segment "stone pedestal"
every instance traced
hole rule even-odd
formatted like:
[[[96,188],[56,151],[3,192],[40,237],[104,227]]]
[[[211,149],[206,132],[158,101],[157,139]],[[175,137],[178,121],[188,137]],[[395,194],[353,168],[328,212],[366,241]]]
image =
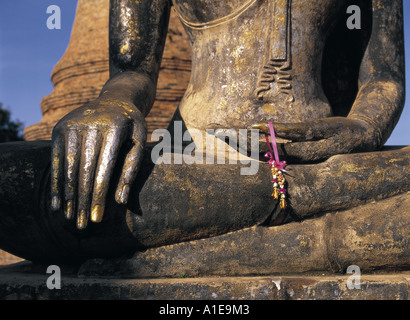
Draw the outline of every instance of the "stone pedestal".
[[[84,277],[79,277],[71,270],[61,270],[61,289],[48,289],[47,280],[50,275],[46,273],[47,266],[35,267],[28,263],[21,263],[13,266],[4,267],[0,268],[0,299],[13,300],[52,300],[56,299],[83,300],[133,300],[137,299],[152,300],[281,300],[408,300],[410,296],[410,272],[405,272],[390,274],[362,274],[360,278],[360,287],[358,282],[351,282],[357,286],[353,287],[349,284],[349,274],[318,274],[252,277],[226,277],[135,279],[119,279]]]

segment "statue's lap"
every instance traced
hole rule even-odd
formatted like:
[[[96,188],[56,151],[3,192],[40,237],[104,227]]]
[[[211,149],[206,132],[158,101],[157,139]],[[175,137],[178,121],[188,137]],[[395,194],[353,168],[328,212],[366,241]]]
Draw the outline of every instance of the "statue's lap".
[[[380,231],[383,221],[398,225],[389,234],[396,250],[392,254],[405,264],[409,256],[401,242],[408,229],[406,218],[408,201],[410,149],[405,147],[370,153],[335,156],[322,163],[309,165],[289,165],[288,187],[290,198],[289,218],[276,220],[281,224],[284,220],[288,223],[281,226],[268,226],[278,209],[270,196],[271,186],[268,167],[262,165],[257,176],[240,176],[238,165],[150,165],[147,158],[139,177],[143,183],[134,185],[133,200],[128,207],[117,205],[113,199],[107,201],[107,214],[101,224],[91,224],[89,229],[84,232],[76,230],[74,221],[66,220],[61,212],[53,212],[49,210],[48,174],[50,142],[21,142],[1,145],[1,193],[2,205],[0,211],[2,221],[0,237],[1,248],[30,260],[41,262],[53,262],[76,263],[93,258],[115,258],[159,246],[167,250],[167,245],[192,240],[201,241],[205,246],[212,246],[218,239],[232,250],[231,259],[238,259],[236,248],[241,248],[240,243],[253,243],[254,248],[267,245],[272,246],[272,253],[296,242],[300,244],[307,233],[323,232],[330,223],[335,231],[339,222],[345,226],[335,233],[333,244],[341,253],[349,250],[342,244],[347,235],[346,230],[360,229],[367,225],[366,233],[358,236],[376,246],[383,241],[376,236],[372,241],[369,236]],[[320,249],[323,245],[317,237],[309,240],[310,246]],[[270,236],[285,237],[279,242],[271,243]],[[327,218],[311,219],[316,215],[322,215],[328,211]],[[137,259],[149,259],[143,255],[136,254]],[[289,239],[291,229],[295,238]],[[391,220],[383,220],[387,213]],[[392,211],[388,214],[390,204]]]

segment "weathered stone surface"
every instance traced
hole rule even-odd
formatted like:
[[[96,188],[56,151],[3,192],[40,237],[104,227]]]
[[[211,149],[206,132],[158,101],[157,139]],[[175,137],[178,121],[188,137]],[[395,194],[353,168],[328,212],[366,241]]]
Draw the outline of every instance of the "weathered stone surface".
[[[103,86],[109,78],[108,26],[109,12],[109,0],[79,0],[70,42],[64,55],[54,68],[51,75],[54,88],[53,92],[41,100],[41,108],[43,117],[40,123],[25,128],[25,140],[51,140],[51,132],[56,123],[69,112],[96,98]],[[147,119],[147,127],[149,133],[158,128],[166,128],[182,97],[189,82],[191,67],[191,49],[188,39],[178,18],[172,9],[170,23],[158,83],[156,100]]]
[[[328,271],[343,272],[350,265],[358,265],[362,270],[371,271],[386,268],[390,270],[410,269],[410,248],[408,243],[410,234],[410,194],[406,193],[386,200],[375,202],[349,210],[329,213],[319,218],[306,220],[300,223],[295,222],[276,227],[257,226],[215,237],[155,248],[142,252],[138,252],[130,259],[113,261],[99,260],[90,260],[81,267],[79,274],[142,278],[187,276],[191,277],[206,276],[237,276],[287,274]]]
[[[79,277],[71,270],[66,271],[62,268],[61,289],[48,290],[46,283],[50,274],[46,274],[47,266],[35,267],[25,264],[5,267],[0,268],[0,299],[11,300],[40,300],[47,299],[54,300],[61,299],[80,300],[84,299],[119,300],[139,299],[148,300],[221,300],[226,299],[245,300],[321,300],[408,300],[410,296],[410,272],[387,274],[361,274],[360,288],[350,289],[346,286],[350,274],[338,274],[334,275],[324,274],[254,277],[217,277],[195,278],[159,279],[117,279],[89,278]]]

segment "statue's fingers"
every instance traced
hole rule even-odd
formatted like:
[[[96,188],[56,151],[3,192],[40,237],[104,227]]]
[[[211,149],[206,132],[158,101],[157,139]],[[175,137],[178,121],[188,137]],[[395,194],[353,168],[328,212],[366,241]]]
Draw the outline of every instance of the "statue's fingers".
[[[286,161],[291,162],[297,163],[304,162],[315,162],[324,160],[330,157],[335,154],[339,154],[348,153],[352,151],[354,147],[353,142],[349,141],[342,141],[338,135],[329,138],[315,141],[296,142],[286,143],[282,145],[282,149]]]
[[[119,151],[124,139],[125,131],[112,130],[105,136],[101,150],[101,153],[98,162],[94,185],[92,201],[91,221],[98,223],[102,221],[104,210],[106,197],[111,179],[118,156]]]
[[[251,126],[251,129],[258,130],[261,132],[259,133],[264,133],[268,134],[269,132],[269,128],[268,123],[257,123],[259,124],[255,124]]]
[[[73,217],[76,204],[77,193],[78,173],[80,160],[80,156],[79,134],[77,130],[70,130],[67,136],[66,143],[65,179],[65,186],[64,190],[65,196],[65,215],[67,219],[71,219]]]
[[[321,146],[323,141],[317,142],[319,141],[307,141],[305,142],[296,142],[286,143],[281,146],[281,148],[284,154],[284,159],[288,162],[296,163],[307,162],[319,161],[326,157],[323,153]]]
[[[294,142],[303,141],[310,141],[324,139],[328,138],[334,135],[334,132],[338,130],[343,123],[339,118],[327,118],[325,119],[320,119],[311,121],[295,123],[275,123],[273,124],[276,136],[289,140],[296,141]],[[260,128],[261,132],[269,134],[269,128],[267,124],[259,124],[252,127],[253,128]]]
[[[275,132],[277,136],[283,138],[294,141],[307,141],[315,139],[314,132],[312,130],[312,125],[310,121],[305,123],[278,123],[274,124]]]
[[[115,198],[118,204],[125,204],[127,203],[131,187],[135,179],[139,169],[142,159],[143,155],[143,151],[147,136],[146,124],[144,120],[134,127],[132,133],[132,137],[133,145],[126,157],[124,163],[121,175],[118,183]]]
[[[51,207],[53,211],[59,210],[61,206],[61,184],[62,186],[61,180],[63,176],[64,160],[64,138],[62,135],[58,135],[53,139],[52,146],[52,152],[51,175]]]
[[[80,165],[78,185],[78,197],[77,220],[77,229],[85,229],[88,223],[90,209],[90,205],[96,165],[98,156],[99,147],[100,145],[98,132],[95,128],[94,130],[88,131],[84,138],[83,147]]]
[[[276,134],[280,137],[289,139],[293,141],[313,141],[326,139],[330,138],[334,136],[347,127],[349,122],[346,118],[342,117],[331,117],[327,118],[320,119],[299,123],[279,123],[275,124],[275,130]]]
[[[298,141],[302,141],[306,140],[306,131],[308,127],[306,123],[273,123],[274,130],[276,136],[289,140]],[[260,131],[260,133],[270,134],[270,129],[268,123],[260,123],[252,125],[251,129],[256,129]]]
[[[135,179],[139,169],[142,160],[143,152],[143,145],[137,140],[134,145],[129,152],[126,157],[124,163],[122,172],[115,195],[116,201],[120,204],[125,204],[127,203],[131,187]]]

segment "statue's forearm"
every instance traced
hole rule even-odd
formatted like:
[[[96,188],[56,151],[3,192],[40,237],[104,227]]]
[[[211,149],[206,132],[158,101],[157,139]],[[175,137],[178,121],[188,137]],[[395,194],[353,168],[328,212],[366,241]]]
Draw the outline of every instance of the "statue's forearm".
[[[106,97],[133,103],[144,115],[148,114],[155,99],[156,87],[166,36],[169,18],[170,2],[166,0],[133,1],[128,0],[110,0],[110,38],[109,42],[110,74],[110,79],[102,89],[100,97]]]
[[[111,0],[110,4],[109,41],[110,73],[111,78],[118,72],[131,71],[148,74],[156,79],[158,75],[166,37],[169,19],[170,9],[170,2],[167,0],[147,0],[143,1],[123,0]]]
[[[402,0],[392,0],[387,4],[381,5],[379,0],[372,0],[372,33],[361,65],[359,77],[359,90],[357,98],[348,117],[354,119],[359,119],[365,121],[370,127],[377,138],[377,142],[379,146],[386,142],[398,120],[403,109],[405,93],[404,58],[403,15],[403,7]]]

